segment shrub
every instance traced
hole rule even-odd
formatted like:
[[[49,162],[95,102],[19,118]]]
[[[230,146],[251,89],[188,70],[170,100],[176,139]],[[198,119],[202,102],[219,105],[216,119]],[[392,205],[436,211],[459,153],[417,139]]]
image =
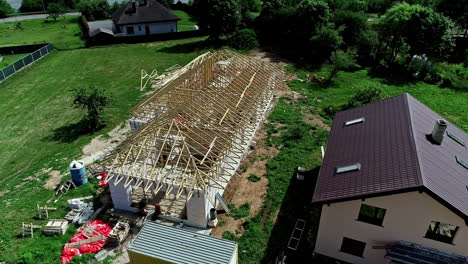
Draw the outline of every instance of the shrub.
[[[105,121],[103,115],[104,108],[109,104],[111,100],[109,95],[103,90],[98,88],[92,87],[77,88],[72,89],[74,96],[73,105],[77,108],[81,109],[86,110],[86,118],[85,120],[88,127],[86,128],[90,131],[94,131],[97,129],[101,128],[105,125]]]
[[[347,103],[342,110],[345,110],[350,108],[359,106],[378,101],[384,99],[386,96],[385,92],[381,89],[376,87],[373,87],[369,88],[361,89],[354,94]]]
[[[259,45],[256,34],[252,29],[243,29],[236,32],[229,37],[228,42],[229,46],[236,49],[241,50],[248,50],[253,49],[258,47]]]
[[[3,18],[10,14],[14,13],[14,10],[6,0],[0,0],[0,18]]]
[[[257,176],[259,175],[254,174],[250,174],[248,177],[248,180],[252,182],[256,182],[260,181],[261,177]]]
[[[222,238],[225,239],[235,241],[236,241],[237,238],[235,234],[229,231],[225,231],[224,233],[223,231]]]
[[[236,209],[234,204],[229,204],[229,207],[231,211],[228,215],[229,216],[230,216],[237,220],[248,216],[250,212],[250,204],[248,203],[244,203],[237,209]]]
[[[63,4],[59,3],[50,3],[47,7],[48,18],[49,17],[50,17],[54,19],[54,21],[56,21],[58,17],[63,16],[66,12],[66,8]]]
[[[41,0],[23,0],[21,5],[20,10],[22,12],[27,12],[42,11],[45,9]]]
[[[461,90],[465,90],[468,89],[468,69],[462,64],[447,64],[439,63],[430,68],[427,74],[423,80],[428,83],[437,85],[444,88],[449,88]]]

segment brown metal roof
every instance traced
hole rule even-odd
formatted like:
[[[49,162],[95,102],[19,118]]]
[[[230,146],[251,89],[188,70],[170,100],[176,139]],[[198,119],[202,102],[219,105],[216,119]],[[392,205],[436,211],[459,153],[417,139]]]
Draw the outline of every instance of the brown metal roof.
[[[425,136],[432,131],[435,121],[441,117],[408,94],[403,94],[397,96],[366,105],[341,112],[336,114],[329,137],[325,156],[322,165],[313,198],[313,202],[330,202],[368,197],[415,190],[425,190],[435,195],[437,199],[468,217],[468,170],[456,162],[455,156],[461,157],[464,161],[468,161],[468,150],[446,135],[441,145],[432,144]],[[465,142],[468,142],[467,134],[449,122],[447,130]],[[362,164],[360,170],[336,174],[336,168],[356,163]],[[363,117],[366,121],[345,127],[345,122]]]
[[[132,24],[145,23],[158,22],[173,21],[180,20],[180,18],[172,13],[171,13],[169,9],[165,7],[156,0],[146,0],[145,2],[141,1],[145,5],[140,5],[140,1],[130,1],[127,5],[117,10],[112,16],[113,23],[117,25]]]

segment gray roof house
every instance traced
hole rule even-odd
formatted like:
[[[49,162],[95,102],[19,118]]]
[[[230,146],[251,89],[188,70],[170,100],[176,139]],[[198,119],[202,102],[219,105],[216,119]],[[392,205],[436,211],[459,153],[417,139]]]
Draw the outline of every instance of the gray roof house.
[[[122,8],[116,11],[112,16],[112,20],[116,28],[118,33],[123,33],[129,36],[148,35],[174,32],[178,31],[177,23],[180,18],[173,14],[169,9],[165,7],[156,0],[139,0],[137,1],[132,1]]]
[[[406,93],[390,98],[335,114],[324,158],[313,196],[313,203],[322,204],[322,210],[315,252],[349,263],[400,263],[417,264],[468,263],[468,137],[466,133],[449,122],[410,95]]]

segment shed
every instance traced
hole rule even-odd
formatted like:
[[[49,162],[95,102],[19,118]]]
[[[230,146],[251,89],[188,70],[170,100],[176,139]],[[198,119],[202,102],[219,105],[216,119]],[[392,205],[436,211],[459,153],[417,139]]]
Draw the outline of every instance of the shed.
[[[147,222],[143,227],[129,247],[128,252],[131,264],[143,263],[148,264],[190,264],[194,263],[201,264],[237,264],[237,245],[235,242],[214,237],[179,228],[172,227],[152,222]]]

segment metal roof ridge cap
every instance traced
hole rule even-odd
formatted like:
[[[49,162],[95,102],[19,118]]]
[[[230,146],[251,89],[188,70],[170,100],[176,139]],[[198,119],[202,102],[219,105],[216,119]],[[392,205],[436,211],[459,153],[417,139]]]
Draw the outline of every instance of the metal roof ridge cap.
[[[404,93],[405,102],[406,106],[406,110],[408,111],[408,116],[410,123],[410,135],[412,139],[411,142],[412,148],[416,157],[416,169],[422,186],[426,186],[425,182],[426,182],[424,177],[423,174],[423,169],[422,167],[418,149],[416,142],[417,140],[414,126],[413,117],[410,99],[415,99],[408,93]]]

